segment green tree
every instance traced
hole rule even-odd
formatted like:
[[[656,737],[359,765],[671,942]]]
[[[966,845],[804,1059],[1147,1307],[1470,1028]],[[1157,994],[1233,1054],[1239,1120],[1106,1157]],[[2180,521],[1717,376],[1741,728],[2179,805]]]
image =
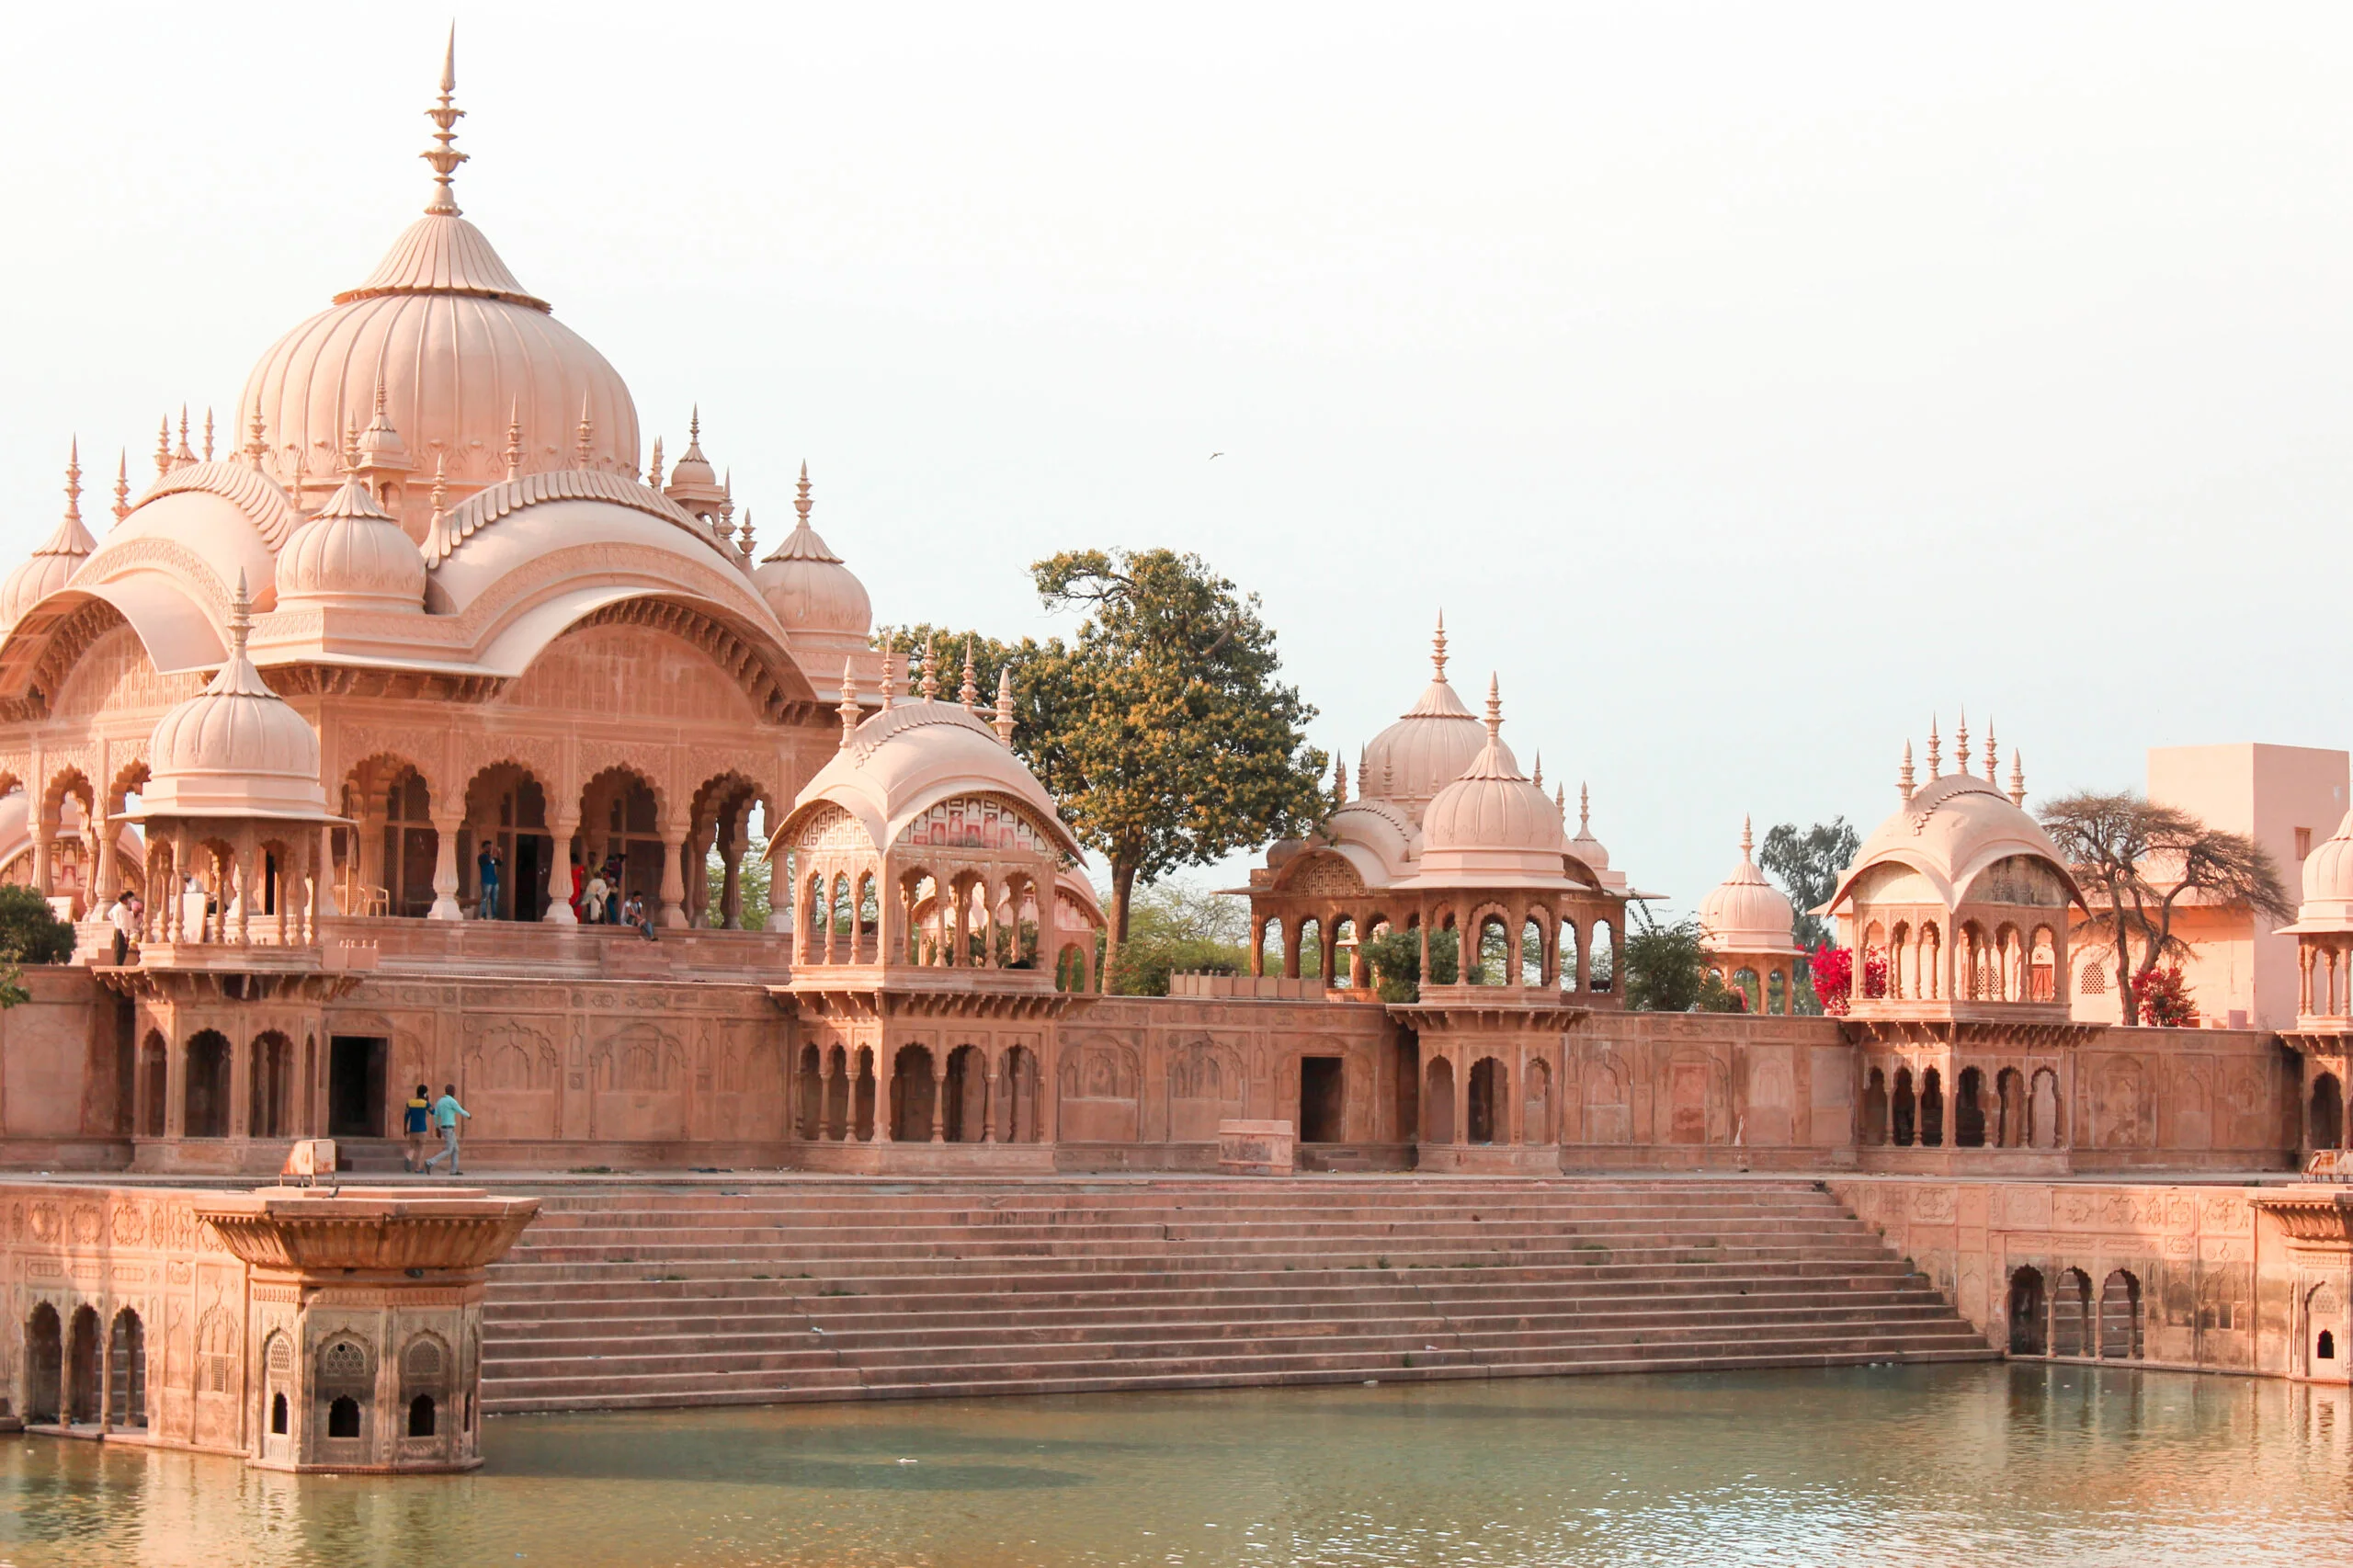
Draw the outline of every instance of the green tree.
[[[1776,880],[1790,899],[1794,909],[1793,934],[1797,943],[1813,949],[1833,940],[1834,933],[1826,921],[1810,912],[1827,903],[1836,892],[1838,880],[1859,850],[1859,835],[1841,815],[1804,829],[1787,823],[1775,825],[1766,835],[1756,858],[1759,868]]]
[[[1280,680],[1275,632],[1260,618],[1260,602],[1193,555],[1159,550],[1065,551],[1031,564],[1033,581],[1046,608],[1085,613],[1074,641],[1025,639],[1017,645],[922,624],[897,634],[904,647],[932,640],[943,697],[958,691],[969,645],[978,703],[994,706],[997,671],[1011,664],[1016,751],[1055,800],[1078,837],[1109,864],[1105,975],[1115,977],[1131,928],[1136,892],[1173,870],[1305,832],[1328,808],[1324,778],[1329,757],[1305,742],[1304,728],[1316,711]]]
[[[741,904],[741,928],[755,931],[765,929],[771,908],[772,869],[756,837],[740,863],[738,884]],[[713,928],[722,926],[723,920],[724,861],[715,847],[706,857],[706,923]]]
[[[2073,927],[2076,939],[2107,943],[2115,952],[2118,997],[2123,1024],[2135,1024],[2141,978],[2163,962],[2187,958],[2191,947],[2171,932],[2176,907],[2187,896],[2203,904],[2246,909],[2260,919],[2292,920],[2297,907],[2272,857],[2249,836],[2210,827],[2192,813],[2152,802],[2132,791],[2080,791],[2043,803],[2039,817],[2090,903],[2090,912]]]
[[[1359,948],[1373,978],[1376,993],[1383,1002],[1403,1003],[1417,1000],[1421,980],[1421,931],[1392,929],[1364,940]],[[1449,928],[1430,933],[1430,984],[1456,984],[1460,971],[1458,935]]]
[[[1670,924],[1659,924],[1641,905],[1633,905],[1640,919],[1625,932],[1623,965],[1626,971],[1625,1000],[1629,1010],[1669,1012],[1737,1012],[1745,1008],[1741,994],[1709,971],[1699,921],[1693,916]]]
[[[0,954],[19,962],[33,964],[60,964],[70,960],[75,944],[73,927],[54,915],[46,899],[28,885],[0,886]]]
[[[1108,991],[1122,995],[1166,995],[1171,975],[1179,972],[1241,973],[1247,968],[1247,910],[1231,895],[1211,892],[1177,879],[1140,889],[1131,909],[1131,933]]]

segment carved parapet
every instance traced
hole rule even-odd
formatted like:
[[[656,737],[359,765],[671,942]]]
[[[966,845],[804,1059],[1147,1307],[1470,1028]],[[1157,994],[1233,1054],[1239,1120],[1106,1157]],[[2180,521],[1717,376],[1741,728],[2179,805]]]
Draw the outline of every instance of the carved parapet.
[[[2306,1189],[2289,1190],[2250,1199],[2251,1205],[2276,1221],[2290,1243],[2309,1247],[2353,1250],[2353,1192]]]
[[[196,1210],[234,1256],[258,1269],[348,1278],[350,1271],[405,1273],[413,1269],[478,1274],[504,1255],[539,1211],[537,1199],[489,1198],[478,1188],[422,1194],[405,1189],[340,1188],[323,1195],[313,1189],[275,1187],[239,1194],[222,1194],[199,1203]]]

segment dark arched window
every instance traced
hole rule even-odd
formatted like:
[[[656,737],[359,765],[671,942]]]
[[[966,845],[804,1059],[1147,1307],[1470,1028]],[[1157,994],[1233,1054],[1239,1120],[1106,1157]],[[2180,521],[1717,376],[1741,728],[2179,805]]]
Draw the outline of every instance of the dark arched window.
[[[420,1394],[411,1401],[408,1413],[407,1436],[413,1437],[429,1437],[436,1434],[436,1406],[432,1396]]]
[[[335,1399],[330,1406],[327,1436],[332,1438],[355,1438],[360,1437],[360,1418],[358,1403],[350,1396],[342,1396]]]

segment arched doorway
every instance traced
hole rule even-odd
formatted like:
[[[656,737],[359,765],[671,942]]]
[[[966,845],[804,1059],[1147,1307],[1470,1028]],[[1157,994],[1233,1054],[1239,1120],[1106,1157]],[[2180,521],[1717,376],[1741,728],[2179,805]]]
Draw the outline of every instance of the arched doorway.
[[[24,1389],[26,1422],[43,1425],[57,1423],[60,1415],[63,1358],[62,1323],[55,1307],[45,1301],[37,1304],[28,1317],[25,1331]]]
[[[145,1357],[143,1326],[137,1312],[126,1307],[118,1311],[112,1323],[108,1370],[107,1407],[108,1426],[117,1428],[144,1428],[148,1426]]]
[[[894,1060],[890,1098],[892,1136],[898,1142],[928,1142],[932,1139],[935,1101],[932,1051],[923,1045],[902,1046]]]
[[[948,1142],[982,1142],[988,1125],[987,1104],[988,1077],[984,1055],[978,1046],[967,1044],[955,1047],[949,1053],[947,1067],[944,1136]]]
[[[1884,1146],[1889,1139],[1889,1096],[1885,1071],[1875,1066],[1870,1071],[1861,1103],[1861,1140],[1866,1145]]]
[[[229,1040],[217,1031],[207,1029],[198,1034],[188,1042],[185,1090],[184,1136],[194,1138],[222,1138],[229,1136],[232,1091],[232,1051]]]
[[[546,914],[548,881],[556,849],[549,831],[545,791],[538,779],[518,764],[503,763],[483,770],[470,783],[465,795],[465,829],[460,833],[458,853],[462,902],[479,917],[535,922]],[[486,849],[494,849],[497,856],[496,896],[490,910],[482,908],[482,859]]]
[[[1423,1142],[1433,1144],[1450,1144],[1457,1141],[1454,1121],[1454,1067],[1449,1058],[1437,1057],[1428,1063],[1426,1071],[1427,1087],[1424,1096]]]
[[[580,836],[585,849],[585,864],[591,872],[602,870],[612,888],[614,907],[632,895],[642,897],[650,910],[659,910],[666,852],[659,830],[659,801],[649,780],[627,768],[608,768],[593,778],[583,790]]]
[[[1957,1147],[1983,1147],[1986,1144],[1987,1119],[1984,1103],[1984,1074],[1978,1067],[1968,1067],[1960,1074],[1954,1110],[1954,1142]]]
[[[2137,1278],[2125,1269],[2111,1270],[2103,1284],[2099,1304],[2098,1329],[2098,1354],[2101,1359],[2139,1359],[2142,1356],[2143,1325],[2141,1289]]]
[[[100,1323],[96,1310],[86,1304],[76,1308],[72,1317],[67,1352],[67,1410],[64,1416],[68,1424],[96,1424],[99,1418],[102,1394],[100,1384]]]
[[[2342,1086],[2335,1074],[2324,1072],[2313,1077],[2310,1103],[2310,1145],[2316,1150],[2336,1150],[2344,1147],[2344,1105]]]
[[[1468,1087],[1467,1142],[1491,1144],[1506,1141],[1507,1071],[1502,1062],[1492,1057],[1483,1057],[1472,1066]]]
[[[2040,1270],[2029,1266],[2015,1270],[2011,1278],[2008,1301],[2009,1353],[2014,1356],[2043,1356],[2048,1348],[2047,1306],[2043,1277]]]
[[[2088,1276],[2080,1269],[2070,1268],[2062,1273],[2052,1294],[2049,1341],[2051,1354],[2064,1357],[2082,1357],[2091,1354],[2091,1290]]]

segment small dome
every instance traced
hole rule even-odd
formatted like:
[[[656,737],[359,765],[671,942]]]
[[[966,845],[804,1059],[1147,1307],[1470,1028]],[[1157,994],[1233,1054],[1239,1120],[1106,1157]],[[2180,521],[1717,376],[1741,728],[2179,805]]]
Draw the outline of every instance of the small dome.
[[[282,548],[278,562],[278,604],[283,608],[333,607],[353,608],[422,610],[426,574],[425,558],[412,540],[355,478],[339,487],[319,514],[296,530]]]
[[[1515,757],[1500,738],[1500,693],[1491,680],[1483,747],[1457,778],[1438,791],[1423,814],[1421,876],[1451,880],[1535,876],[1556,881],[1562,877],[1564,845],[1559,811],[1552,800],[1518,769]]]
[[[1598,875],[1606,873],[1609,870],[1609,855],[1605,846],[1591,834],[1589,790],[1581,784],[1580,798],[1580,824],[1576,835],[1568,842],[1568,852]]]
[[[688,511],[702,517],[716,511],[728,498],[728,491],[699,447],[699,405],[690,415],[689,447],[672,468],[662,494]]]
[[[315,820],[325,814],[318,739],[309,722],[264,684],[245,651],[251,626],[248,598],[242,579],[232,609],[230,655],[206,690],[166,711],[151,734],[149,753],[152,777],[142,793],[143,816],[179,815],[269,817]]]
[[[1441,618],[1433,640],[1433,678],[1416,702],[1396,722],[1377,734],[1361,753],[1358,788],[1365,798],[1402,801],[1414,809],[1427,803],[1478,758],[1486,741],[1478,721],[1463,704],[1446,679],[1446,637]]]
[[[1745,818],[1739,865],[1702,903],[1698,913],[1705,943],[1711,951],[1745,954],[1794,953],[1800,950],[1791,938],[1793,910],[1790,900],[1765,880],[1753,861],[1750,824]]]
[[[30,608],[63,587],[96,549],[96,542],[82,522],[77,502],[81,491],[77,440],[69,460],[66,491],[68,506],[59,526],[45,541],[0,585],[0,630],[14,626]]]
[[[2348,812],[2333,836],[2313,848],[2302,866],[2302,897],[2295,927],[2307,930],[2353,930],[2353,812]]]
[[[752,580],[788,632],[831,632],[866,640],[871,626],[870,600],[863,585],[809,525],[811,504],[808,472],[804,464],[799,483],[796,526],[779,547],[754,572]]]

